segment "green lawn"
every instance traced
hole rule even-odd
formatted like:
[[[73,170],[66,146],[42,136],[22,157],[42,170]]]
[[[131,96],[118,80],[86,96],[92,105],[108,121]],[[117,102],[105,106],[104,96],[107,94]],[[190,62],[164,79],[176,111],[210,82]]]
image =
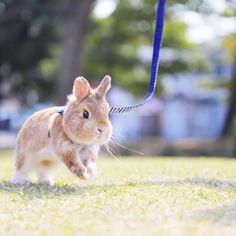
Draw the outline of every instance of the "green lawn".
[[[119,158],[119,161],[109,158],[99,158],[98,163],[98,175],[94,181],[83,181],[75,177],[64,168],[58,170],[55,176],[57,182],[56,186],[52,187],[35,184],[28,186],[13,186],[10,182],[12,175],[13,165],[12,152],[0,152],[0,235],[51,235],[99,235],[103,236],[124,235],[171,235],[176,236],[180,235],[193,236],[197,235],[210,236],[231,236],[236,235],[236,160],[230,159],[178,158],[150,158],[146,157],[128,158]]]

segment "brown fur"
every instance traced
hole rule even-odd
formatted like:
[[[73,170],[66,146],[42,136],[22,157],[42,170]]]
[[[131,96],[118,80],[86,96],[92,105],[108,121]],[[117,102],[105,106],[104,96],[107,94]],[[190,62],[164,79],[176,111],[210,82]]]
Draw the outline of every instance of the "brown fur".
[[[41,165],[44,167],[51,167],[53,164],[53,162],[49,160],[44,160],[40,162],[40,166]]]
[[[95,168],[90,162],[95,162],[97,157],[98,145],[105,143],[110,139],[111,133],[111,126],[108,115],[109,111],[109,106],[105,98],[106,93],[110,87],[110,77],[105,77],[100,86],[95,90],[91,90],[89,83],[81,77],[76,79],[73,90],[74,98],[69,101],[65,107],[63,117],[57,113],[63,107],[52,107],[35,113],[28,119],[22,127],[18,135],[15,164],[16,168],[15,182],[17,182],[17,176],[22,177],[26,173],[32,169],[37,169],[43,180],[47,169],[54,167],[57,161],[61,161],[75,174],[83,178],[88,178],[88,172],[92,173],[92,167]],[[82,116],[84,111],[90,112],[88,120]],[[50,131],[50,138],[47,136]]]

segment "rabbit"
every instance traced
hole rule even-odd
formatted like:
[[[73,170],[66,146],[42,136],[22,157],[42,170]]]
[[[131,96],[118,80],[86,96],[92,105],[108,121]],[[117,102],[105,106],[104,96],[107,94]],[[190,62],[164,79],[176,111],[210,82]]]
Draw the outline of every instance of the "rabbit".
[[[72,173],[83,179],[90,179],[94,177],[96,173],[96,161],[100,145],[105,144],[110,140],[112,132],[112,126],[109,117],[109,112],[110,108],[106,99],[106,95],[111,86],[111,77],[106,75],[96,89],[91,89],[89,82],[83,77],[76,78],[74,82],[72,95],[68,96],[68,101],[65,107],[53,107],[42,110],[33,114],[23,125],[18,134],[17,139],[15,157],[15,171],[13,179],[13,184],[23,184],[29,182],[28,175],[28,171],[36,171],[39,183],[47,183],[52,185],[56,182],[51,178],[50,174],[60,163],[64,163]]]

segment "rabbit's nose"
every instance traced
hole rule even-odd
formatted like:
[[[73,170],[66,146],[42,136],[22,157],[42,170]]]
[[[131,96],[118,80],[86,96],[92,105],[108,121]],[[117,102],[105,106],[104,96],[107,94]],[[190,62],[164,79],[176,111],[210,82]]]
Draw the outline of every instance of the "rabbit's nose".
[[[103,130],[99,128],[96,130],[98,130],[100,134],[104,131]]]

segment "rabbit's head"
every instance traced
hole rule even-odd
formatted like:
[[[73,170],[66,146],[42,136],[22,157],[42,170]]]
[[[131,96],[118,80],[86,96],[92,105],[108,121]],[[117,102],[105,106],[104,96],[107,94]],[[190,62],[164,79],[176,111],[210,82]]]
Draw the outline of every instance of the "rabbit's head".
[[[96,89],[91,89],[89,82],[85,78],[81,77],[76,78],[74,82],[73,90],[73,94],[70,98],[63,115],[63,120],[62,124],[65,132],[69,139],[75,143],[80,144],[86,145],[95,144],[104,144],[108,142],[111,136],[112,131],[112,127],[109,118],[109,105],[106,99],[106,95],[111,85],[111,80],[110,76],[105,76],[102,81]]]

